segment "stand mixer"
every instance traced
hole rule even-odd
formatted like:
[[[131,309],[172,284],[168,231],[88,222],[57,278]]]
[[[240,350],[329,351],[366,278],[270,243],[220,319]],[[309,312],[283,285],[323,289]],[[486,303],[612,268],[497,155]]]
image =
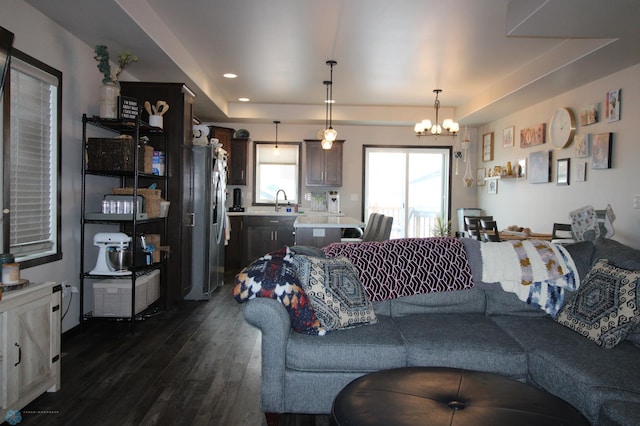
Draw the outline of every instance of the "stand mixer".
[[[102,275],[111,275],[115,276],[122,275],[130,275],[131,271],[127,269],[128,265],[123,267],[123,269],[117,269],[112,263],[109,258],[109,253],[115,251],[122,256],[128,251],[132,238],[126,234],[117,232],[119,233],[98,233],[94,235],[93,242],[95,246],[99,247],[99,251],[95,267],[89,274]]]

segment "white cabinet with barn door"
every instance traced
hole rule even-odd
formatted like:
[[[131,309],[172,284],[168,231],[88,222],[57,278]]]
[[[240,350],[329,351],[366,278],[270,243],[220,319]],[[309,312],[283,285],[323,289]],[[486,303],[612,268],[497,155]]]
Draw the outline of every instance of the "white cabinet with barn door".
[[[21,289],[3,292],[0,304],[0,407],[1,405],[0,418],[5,419],[8,410],[20,410],[43,393],[47,391],[57,391],[60,387],[61,287],[58,283],[49,282],[37,284],[29,284]]]

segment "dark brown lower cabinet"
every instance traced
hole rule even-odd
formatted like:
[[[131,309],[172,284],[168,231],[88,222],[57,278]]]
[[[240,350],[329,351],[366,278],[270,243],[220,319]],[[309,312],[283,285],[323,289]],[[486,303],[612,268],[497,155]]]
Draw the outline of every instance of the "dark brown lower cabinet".
[[[294,245],[295,241],[294,229],[293,224],[296,218],[295,216],[245,216],[243,219],[243,252],[242,265],[246,266],[256,259],[272,251],[277,250],[285,246],[290,246]]]

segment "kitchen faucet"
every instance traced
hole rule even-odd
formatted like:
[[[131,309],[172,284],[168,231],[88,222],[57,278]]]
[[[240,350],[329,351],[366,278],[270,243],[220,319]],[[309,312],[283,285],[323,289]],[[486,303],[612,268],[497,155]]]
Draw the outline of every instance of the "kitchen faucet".
[[[284,196],[284,200],[286,201],[287,200],[287,196],[285,191],[283,189],[279,189],[276,194],[275,208],[275,212],[279,212],[280,207],[278,201],[278,197],[280,192],[282,192]]]

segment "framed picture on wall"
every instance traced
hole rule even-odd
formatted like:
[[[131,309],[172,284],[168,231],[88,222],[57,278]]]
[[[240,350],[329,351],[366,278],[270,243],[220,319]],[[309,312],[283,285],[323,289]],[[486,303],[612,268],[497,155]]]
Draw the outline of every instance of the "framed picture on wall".
[[[515,126],[511,126],[504,129],[503,130],[503,137],[502,144],[503,148],[513,147],[514,146],[514,142]]]
[[[541,123],[536,126],[521,129],[520,134],[520,148],[528,148],[528,147],[540,145],[545,143],[546,123]]]
[[[620,97],[621,93],[620,89],[608,91],[606,98],[606,114],[607,122],[614,122],[620,120],[620,115],[621,101]]]
[[[482,143],[483,155],[483,162],[493,161],[494,151],[493,152],[494,133],[490,132],[483,135]]]
[[[556,162],[556,181],[557,185],[569,185],[570,167],[570,158],[565,158],[563,159],[558,159]]]
[[[586,162],[584,161],[580,161],[582,162],[577,162],[575,166],[575,181],[578,182],[582,182],[586,181]]]
[[[593,135],[592,144],[592,169],[607,169],[611,168],[612,144],[613,133],[602,133]]]
[[[484,179],[485,179],[486,175],[486,169],[484,168],[478,168],[476,178],[477,186],[484,186],[486,183]]]
[[[587,133],[585,134],[580,133],[575,135],[574,140],[574,150],[576,158],[582,158],[590,156],[590,134]]]
[[[530,153],[529,158],[529,182],[534,184],[541,183],[549,183],[551,178],[551,169],[550,165],[551,159],[551,151],[538,151]]]
[[[488,187],[487,190],[488,194],[497,194],[498,188],[498,180],[496,179],[491,179],[493,180],[489,180],[487,186]]]
[[[588,106],[582,107],[579,114],[579,118],[580,126],[585,126],[593,124],[598,122],[598,110],[600,104],[596,103]]]

